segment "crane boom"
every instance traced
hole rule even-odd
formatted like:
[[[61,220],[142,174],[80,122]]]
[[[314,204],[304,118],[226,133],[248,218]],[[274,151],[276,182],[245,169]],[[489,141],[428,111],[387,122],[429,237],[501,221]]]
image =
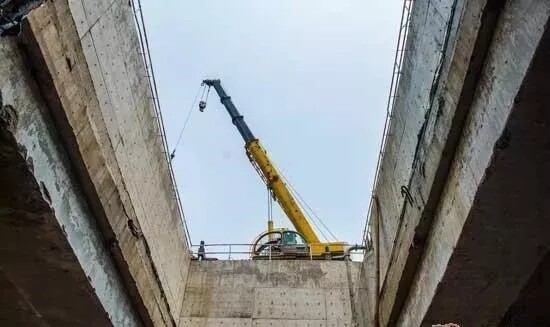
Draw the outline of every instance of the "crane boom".
[[[259,172],[262,178],[272,192],[276,200],[296,229],[304,238],[307,243],[312,244],[321,244],[320,240],[312,228],[302,210],[299,206],[281,177],[281,176],[269,158],[266,151],[261,145],[259,141],[254,135],[233,103],[231,99],[226,93],[221,84],[220,80],[217,79],[213,80],[203,80],[204,84],[214,88],[219,96],[222,103],[231,117],[233,123],[236,127],[245,142],[245,149],[248,156],[252,163]]]

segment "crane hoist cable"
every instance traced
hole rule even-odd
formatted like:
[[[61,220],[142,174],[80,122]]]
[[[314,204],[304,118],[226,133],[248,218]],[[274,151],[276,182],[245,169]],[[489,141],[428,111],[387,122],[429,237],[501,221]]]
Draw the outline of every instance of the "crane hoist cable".
[[[337,238],[313,209],[304,199],[301,195],[293,186],[280,168],[281,167],[276,167],[280,172],[282,178],[288,186],[290,191],[295,197],[297,202],[301,209],[309,214],[309,216],[315,218],[310,220],[313,224],[318,232],[323,236],[325,240],[337,240]],[[268,185],[268,188],[268,197],[271,193],[271,197],[268,200],[268,221],[272,221],[272,201],[273,194]],[[269,182],[265,179],[260,170],[255,163],[251,158],[249,158],[253,166],[267,186]],[[325,231],[332,237],[332,239],[328,237]],[[316,223],[318,222],[321,224],[323,228]],[[276,165],[272,163],[273,166],[277,166]]]
[[[326,230],[335,240],[336,238],[317,214],[305,200],[288,179],[285,175],[282,169],[278,167],[281,176],[285,182],[288,186],[290,192],[294,195],[299,206],[305,211],[310,215],[308,216],[315,218],[310,220],[322,236],[327,240],[327,241],[331,239],[325,233]],[[325,230],[320,227],[315,220],[315,219],[322,224]]]
[[[332,240],[337,240],[337,238],[331,231],[328,227],[312,208],[304,199],[301,195],[295,188],[285,175],[283,171],[279,168],[280,174],[283,179],[287,184],[291,192],[295,194],[298,201],[301,205],[303,209],[309,212],[310,216],[314,218],[323,226],[325,230],[332,238]],[[312,219],[313,224],[315,225],[317,229],[322,235],[325,239],[330,240],[317,223]]]
[[[203,94],[204,94],[205,85],[201,85],[198,90],[191,105],[188,110],[187,114],[182,127],[179,134],[177,141],[170,155],[170,160],[174,159],[176,151],[182,139],[182,137],[183,133],[187,126],[190,119],[191,115],[194,110],[197,101],[202,88]]]
[[[267,189],[267,215],[268,221],[273,221],[273,195],[271,190],[268,186]]]
[[[310,220],[313,224],[318,232],[322,235],[325,240],[332,240],[325,233],[326,230],[333,238],[333,241],[337,239],[307,202],[303,198],[297,191],[290,182],[285,176],[282,172],[280,168],[278,168],[280,172],[282,178],[288,186],[289,190],[295,197],[300,208],[316,219],[320,223],[321,223],[325,230],[323,230],[315,220],[311,219]],[[273,194],[268,185],[267,189],[268,191],[267,207],[268,217],[268,221],[272,222]],[[267,186],[267,182],[265,179],[264,182]],[[262,178],[261,172],[259,172],[259,173]]]
[[[331,240],[335,241],[338,239],[332,232],[311,206],[309,205],[301,195],[293,186],[285,175],[283,171],[280,167],[276,167],[280,172],[282,178],[288,186],[289,190],[294,196],[297,202],[301,209],[309,214],[309,216],[315,218],[310,220],[316,228],[326,240]],[[254,168],[266,185],[270,184],[269,183],[262,173],[260,169],[254,160],[249,156],[249,160]],[[333,238],[326,237],[328,236],[323,232],[326,231]],[[200,108],[204,109],[206,106],[206,101]],[[324,230],[321,228],[314,219],[318,221],[322,226]],[[274,166],[277,166],[273,163],[270,163]],[[267,220],[272,221],[272,218]],[[273,194],[271,189],[271,194]],[[268,202],[268,206],[270,205]],[[269,185],[268,188],[269,191]]]

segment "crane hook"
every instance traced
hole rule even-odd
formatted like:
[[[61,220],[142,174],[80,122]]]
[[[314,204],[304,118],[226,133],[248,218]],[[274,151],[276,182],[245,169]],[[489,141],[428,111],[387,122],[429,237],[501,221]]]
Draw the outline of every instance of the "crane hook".
[[[201,100],[199,103],[199,108],[200,112],[204,112],[204,111],[206,107],[206,101]]]
[[[203,93],[202,93],[200,102],[199,103],[199,108],[200,112],[204,112],[208,98],[208,97],[210,90],[210,86],[208,86],[208,89],[206,93],[206,98],[203,96],[205,96],[205,92],[206,88],[203,89]],[[204,83],[202,83],[201,86],[204,86]]]

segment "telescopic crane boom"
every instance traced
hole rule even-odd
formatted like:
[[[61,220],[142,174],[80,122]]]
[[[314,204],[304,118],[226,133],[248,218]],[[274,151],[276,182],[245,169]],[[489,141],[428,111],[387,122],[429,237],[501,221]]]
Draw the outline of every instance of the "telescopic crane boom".
[[[346,243],[342,242],[333,242],[323,243],[314,231],[303,212],[286,185],[281,176],[269,158],[267,153],[246,123],[243,116],[239,112],[223,88],[219,79],[212,80],[204,80],[202,84],[215,89],[234,124],[245,142],[245,147],[246,153],[252,163],[284,212],[298,232],[304,239],[307,244],[307,256],[318,257],[339,257],[344,254]],[[256,240],[253,252],[258,255],[265,246],[262,249],[262,235],[274,232],[272,225],[268,223],[268,232],[260,235]],[[273,236],[269,236],[268,246],[270,251],[274,248],[273,243]],[[299,257],[300,253],[295,248],[292,252],[292,257]],[[284,249],[285,236],[283,230],[279,229],[278,232],[283,232],[281,240]],[[202,103],[200,107],[204,109],[205,103]]]

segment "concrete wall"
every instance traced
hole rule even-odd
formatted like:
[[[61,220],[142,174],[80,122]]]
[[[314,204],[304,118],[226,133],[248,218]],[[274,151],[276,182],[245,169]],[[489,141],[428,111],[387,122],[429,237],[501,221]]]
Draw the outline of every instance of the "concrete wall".
[[[547,203],[550,177],[546,172],[550,159],[548,132],[550,125],[548,86],[549,66],[547,62],[550,46],[548,28],[550,5],[549,1],[510,1],[501,8],[492,39],[460,139],[434,219],[422,262],[416,274],[408,299],[402,312],[400,323],[405,326],[420,324],[428,325],[437,320],[452,319],[467,325],[497,325],[507,309],[517,298],[522,287],[550,249],[550,224],[547,219],[550,214],[550,207]],[[534,325],[547,325],[550,321],[542,320]]]
[[[377,200],[370,213],[375,247],[375,261],[365,260],[364,269],[380,269],[380,285],[363,284],[367,289],[376,288],[380,299],[380,326],[414,326],[453,321],[470,325],[497,325],[547,251],[549,235],[540,214],[548,209],[541,202],[545,192],[540,180],[545,178],[545,173],[536,178],[529,171],[548,164],[542,131],[548,120],[541,109],[548,100],[541,91],[543,83],[540,74],[547,67],[532,68],[536,58],[546,55],[547,29],[550,10],[547,1],[415,1],[402,76],[392,117],[378,183],[374,192]],[[375,264],[377,255],[381,265]]]
[[[364,323],[360,326],[375,326],[377,300],[376,295],[377,283],[376,261],[375,252],[371,250],[365,253],[364,261],[360,264],[359,273],[354,285],[354,298],[357,317],[356,321]]]
[[[90,277],[95,296],[113,323],[141,324],[160,326],[177,324],[181,309],[190,255],[172,184],[149,89],[130,2],[124,1],[61,1],[48,2],[31,14],[21,36],[13,40],[2,40],[0,68],[3,72],[1,81],[6,103],[13,105],[22,118],[15,132],[16,140],[27,148],[35,168],[37,180],[42,182],[51,199],[59,226],[66,229],[67,241],[84,272]]]
[[[421,132],[425,127],[426,116],[430,114],[432,104],[437,101],[434,97],[434,93],[437,86],[437,76],[441,73],[442,63],[448,50],[448,42],[452,41],[454,32],[449,24],[451,15],[459,15],[453,4],[454,0],[443,0],[439,1],[415,1],[413,9],[403,65],[395,102],[395,108],[392,114],[378,182],[375,193],[379,200],[380,208],[373,207],[377,212],[370,212],[371,222],[378,213],[382,217],[380,227],[381,232],[380,247],[380,267],[383,284],[398,230],[405,201],[401,186],[410,187],[411,173],[418,157],[417,148]]]
[[[157,124],[152,102],[149,83],[143,62],[131,6],[127,1],[69,1],[69,8],[74,19],[84,56],[89,68],[107,134],[106,146],[113,148],[111,170],[119,170],[119,180],[115,182],[127,193],[128,201],[135,216],[134,223],[147,241],[147,247],[163,288],[172,316],[177,318],[181,305],[181,300],[189,257],[186,246],[187,242],[172,186]]]
[[[451,149],[452,145],[446,145],[453,120],[453,114],[448,112],[460,95],[461,84],[464,79],[464,70],[451,68],[454,58],[458,58],[456,66],[467,62],[469,52],[475,43],[475,38],[471,37],[462,41],[471,43],[468,47],[457,46],[457,38],[458,22],[463,15],[464,1],[444,0],[442,1],[416,1],[413,6],[401,77],[392,114],[386,143],[381,164],[379,179],[374,191],[376,199],[369,214],[372,225],[374,243],[380,243],[375,249],[379,262],[380,284],[382,320],[388,322],[394,306],[402,300],[400,285],[409,277],[406,272],[410,265],[408,256],[416,228],[419,224],[421,217],[428,217],[445,177],[441,175],[442,168],[448,163],[441,161],[444,147]],[[446,85],[447,74],[454,70],[451,82]],[[453,88],[453,92],[441,92],[444,87]],[[422,238],[420,234],[415,240],[417,244]],[[472,29],[480,25],[472,22]],[[456,50],[458,55],[454,56]]]
[[[17,43],[12,39],[0,40],[0,89],[4,104],[0,111],[4,119],[13,107],[13,115],[9,125],[3,125],[11,119],[2,120],[2,158],[0,166],[0,274],[2,281],[2,300],[0,304],[0,325],[11,326],[40,326],[44,325],[71,326],[81,325],[85,321],[96,326],[102,326],[110,323],[120,326],[134,326],[140,324],[140,319],[134,309],[96,220],[89,208],[84,194],[72,169],[47,105],[41,95]]]
[[[355,303],[352,299],[355,289],[355,281],[358,276],[360,264],[352,262],[302,261],[192,261],[186,289],[183,298],[184,302],[179,326],[310,326],[363,326],[362,322],[356,321]]]

